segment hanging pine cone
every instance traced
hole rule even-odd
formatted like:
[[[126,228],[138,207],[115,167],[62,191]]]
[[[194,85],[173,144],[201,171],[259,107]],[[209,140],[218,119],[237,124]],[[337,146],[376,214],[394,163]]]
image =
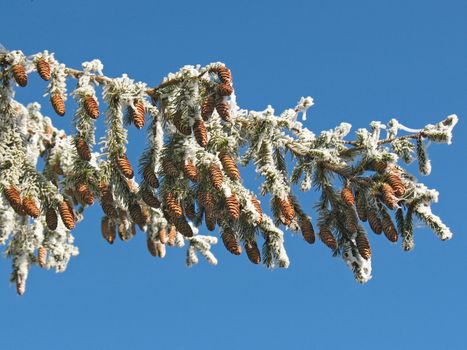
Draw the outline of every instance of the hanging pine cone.
[[[92,118],[93,119],[97,119],[99,116],[99,109],[97,100],[92,96],[86,96],[84,100],[84,108],[88,116]]]
[[[24,208],[22,204],[22,200],[20,194],[16,188],[14,187],[10,187],[6,188],[6,186],[3,191],[5,198],[7,199],[14,211],[20,215],[24,215],[26,214],[24,210]]]
[[[355,199],[353,194],[350,188],[348,187],[344,187],[341,192],[341,197],[344,202],[349,206],[353,206],[355,203]]]
[[[235,255],[240,255],[242,251],[241,247],[238,242],[237,239],[232,231],[228,230],[224,230],[221,236],[224,245],[229,252]]]
[[[27,85],[28,81],[28,77],[25,68],[22,64],[16,64],[12,66],[12,71],[14,79],[19,86],[24,87]]]
[[[233,88],[230,84],[222,83],[217,85],[217,90],[219,94],[219,95],[224,96],[230,96],[233,92]]]
[[[114,222],[109,219],[110,218],[106,216],[102,218],[101,223],[101,230],[102,236],[109,244],[113,244],[116,238],[116,226]]]
[[[222,101],[216,105],[216,110],[219,115],[225,122],[229,122],[231,121],[230,112],[230,108],[228,102],[224,101]]]
[[[331,232],[328,228],[323,226],[324,227],[320,227],[320,229],[319,236],[322,242],[331,249],[334,250],[338,249],[337,248],[337,242],[335,238]]]
[[[99,188],[101,192],[101,198],[102,202],[106,202],[111,203],[114,201],[113,196],[108,184],[104,182],[102,182],[99,184]]]
[[[204,121],[208,121],[211,116],[212,115],[215,108],[215,97],[212,95],[207,95],[204,100],[201,107],[201,114]]]
[[[152,166],[148,164],[144,169],[143,172],[143,177],[146,182],[153,188],[158,188],[159,186],[159,181],[156,176],[155,174]]]
[[[158,237],[161,243],[166,244],[168,240],[168,236],[167,231],[165,227],[164,227],[160,229],[158,233]]]
[[[162,259],[166,256],[166,249],[165,244],[161,243],[162,242],[157,242],[156,245],[157,252],[159,257]]]
[[[191,221],[195,220],[196,216],[195,206],[194,203],[190,202],[191,203],[185,203],[184,209],[185,207],[185,213],[186,217],[188,217]]]
[[[134,108],[130,107],[130,115],[133,122],[136,127],[136,128],[141,129],[144,127],[145,121],[145,109],[143,100],[139,99],[137,99],[134,103]]]
[[[397,197],[395,197],[394,192],[392,188],[389,184],[385,183],[383,183],[381,187],[381,191],[384,203],[389,207],[387,208],[394,209],[397,205]]]
[[[356,208],[359,219],[363,222],[366,222],[367,220],[367,212],[365,196],[364,196],[363,192],[358,192],[356,198]]]
[[[142,200],[149,206],[155,208],[159,208],[161,204],[159,200],[153,195],[152,191],[146,189],[141,192]]]
[[[182,117],[182,113],[179,111],[177,111],[174,115],[172,121],[177,130],[182,134],[186,136],[192,135],[191,134],[191,129],[189,125],[184,121]]]
[[[252,195],[250,198],[251,202],[255,208],[258,214],[259,214],[259,218],[258,223],[261,223],[263,215],[263,212],[259,202],[256,197]]]
[[[37,60],[36,65],[37,70],[39,75],[43,80],[47,81],[51,79],[51,69],[50,65],[45,59],[41,58]]]
[[[207,146],[208,142],[208,133],[206,127],[202,119],[197,119],[194,121],[193,128],[193,132],[195,136],[195,138],[198,144],[203,148]]]
[[[83,160],[86,161],[90,161],[91,159],[91,152],[89,146],[85,140],[81,138],[76,138],[75,141],[75,145],[77,152],[78,156]]]
[[[131,179],[134,177],[134,172],[130,163],[126,155],[121,155],[123,156],[118,157],[116,161],[117,161],[117,164],[122,173],[126,178]]]
[[[388,177],[388,183],[391,187],[393,189],[394,193],[397,197],[401,197],[404,195],[405,191],[405,187],[402,182],[401,178],[397,175],[393,173],[391,173]]]
[[[104,192],[105,194],[102,195],[101,206],[105,214],[110,217],[116,219],[118,216],[117,210],[114,205],[112,196],[109,190],[108,192]],[[108,194],[107,193],[110,193],[110,195]]]
[[[133,222],[139,225],[144,225],[146,222],[142,209],[140,205],[136,203],[132,203],[128,208],[130,216]]]
[[[232,76],[230,71],[227,67],[223,66],[219,66],[214,70],[218,72],[217,73],[221,82],[227,84],[231,84],[232,82]]]
[[[388,165],[387,162],[383,161],[379,160],[381,161],[375,161],[372,163],[372,167],[378,172],[380,173],[384,173],[386,170]]]
[[[49,207],[46,212],[46,223],[48,228],[53,231],[57,228],[58,220],[58,218],[55,210],[51,207]]]
[[[205,220],[206,226],[209,231],[214,231],[216,226],[216,218],[215,214],[211,211],[205,211]]]
[[[162,161],[162,168],[164,172],[165,175],[168,176],[176,178],[179,176],[179,170],[174,162],[168,158],[164,158]]]
[[[32,198],[28,197],[27,197],[23,199],[22,203],[25,213],[33,218],[37,218],[40,214],[40,211],[35,202]]]
[[[183,213],[182,208],[180,204],[174,195],[170,192],[166,192],[165,196],[164,197],[165,206],[168,211],[170,216],[175,218],[179,218],[182,217]]]
[[[42,268],[46,266],[46,262],[47,250],[41,244],[38,249],[38,253],[37,260],[40,267]]]
[[[234,159],[232,156],[225,152],[221,152],[219,155],[220,160],[222,164],[224,170],[231,180],[236,181],[240,179],[240,174],[238,168]]]
[[[283,200],[278,197],[276,197],[276,202],[282,214],[287,221],[292,221],[295,216],[295,211],[293,206],[289,198],[287,198]]]
[[[198,191],[198,200],[201,206],[203,206],[206,210],[207,211],[212,211],[216,203],[216,200],[214,195],[210,192],[208,192]]]
[[[371,249],[369,241],[365,233],[359,232],[357,235],[356,239],[356,243],[359,254],[365,259],[368,260],[371,256]]]
[[[184,164],[183,171],[186,177],[193,182],[197,182],[198,180],[198,176],[197,169],[193,161],[189,160]]]
[[[299,224],[304,240],[310,244],[313,244],[315,241],[315,234],[314,229],[310,220],[306,217],[301,217]]]
[[[75,188],[75,192],[79,195],[80,202],[84,203],[88,205],[92,205],[94,202],[94,197],[87,184],[83,183],[78,183]]]
[[[169,246],[173,246],[174,245],[176,240],[177,232],[175,225],[171,225],[169,230],[167,243]]]
[[[379,235],[382,231],[382,223],[377,213],[374,209],[369,209],[368,212],[368,222],[370,226],[370,227],[374,233]]]
[[[240,216],[240,205],[238,201],[237,197],[235,193],[232,193],[230,197],[226,198],[226,206],[230,217],[234,220],[238,220]]]
[[[191,237],[193,236],[193,232],[191,227],[186,220],[184,216],[181,216],[181,217],[175,220],[175,225],[177,229],[183,236],[187,237]]]
[[[59,213],[64,224],[66,228],[70,230],[74,228],[75,226],[74,215],[72,209],[70,209],[70,205],[65,201],[63,201],[58,204],[58,207]]]
[[[147,248],[149,252],[153,257],[157,257],[158,255],[157,245],[157,241],[152,239],[148,237],[147,240]]]
[[[65,103],[63,98],[60,94],[56,93],[53,93],[50,98],[52,106],[55,112],[60,116],[64,116],[65,114]]]
[[[209,168],[209,177],[212,185],[215,189],[220,190],[221,190],[223,182],[223,175],[221,169],[216,164],[212,163]]]
[[[398,238],[397,230],[396,229],[394,224],[389,215],[384,215],[382,221],[382,229],[387,239],[392,242],[397,242]]]
[[[256,242],[254,241],[249,241],[245,242],[245,250],[249,260],[254,264],[259,264],[261,261],[261,255]]]

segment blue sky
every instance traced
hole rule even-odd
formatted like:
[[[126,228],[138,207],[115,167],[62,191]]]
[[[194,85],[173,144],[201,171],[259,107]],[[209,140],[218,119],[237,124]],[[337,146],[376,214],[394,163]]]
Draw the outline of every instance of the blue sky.
[[[32,269],[25,297],[18,297],[9,282],[9,260],[0,260],[0,294],[1,306],[0,331],[3,349],[194,349],[321,349],[325,348],[392,349],[467,349],[467,270],[465,224],[466,129],[464,119],[467,109],[466,66],[467,1],[440,1],[238,1],[85,1],[7,0],[2,2],[1,41],[8,49],[20,49],[29,54],[47,49],[70,66],[79,68],[82,61],[100,58],[109,77],[127,73],[133,78],[157,85],[162,77],[184,65],[222,61],[232,69],[238,102],[244,108],[261,110],[271,103],[278,111],[294,105],[301,96],[312,95],[316,104],[309,112],[308,127],[317,132],[347,121],[357,127],[366,127],[371,120],[386,121],[394,117],[411,128],[439,121],[453,112],[461,117],[451,146],[431,144],[432,175],[420,180],[440,191],[440,203],[432,206],[454,233],[453,240],[441,243],[431,231],[421,226],[415,233],[415,250],[407,254],[381,237],[370,235],[373,251],[373,279],[364,286],[357,284],[345,264],[320,243],[310,246],[298,236],[285,236],[291,263],[290,269],[272,271],[250,264],[245,256],[233,257],[220,245],[214,251],[220,262],[216,268],[203,263],[188,270],[184,265],[184,251],[171,249],[165,260],[153,259],[146,251],[144,237],[140,233],[129,243],[118,242],[110,247],[99,235],[100,208],[92,208],[74,233],[81,252],[64,274]],[[17,96],[24,103],[42,98],[44,83],[33,79]],[[144,147],[144,139],[132,130],[131,156]],[[311,209],[315,194],[301,195],[304,207]],[[44,111],[53,115],[44,98]],[[58,124],[65,128],[67,119]],[[256,185],[250,178],[245,184]]]

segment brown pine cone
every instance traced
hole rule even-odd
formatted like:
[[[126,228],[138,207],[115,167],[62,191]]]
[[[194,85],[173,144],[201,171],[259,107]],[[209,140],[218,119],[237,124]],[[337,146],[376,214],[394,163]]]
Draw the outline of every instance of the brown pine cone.
[[[359,219],[363,222],[366,222],[367,220],[367,211],[365,198],[363,193],[362,192],[358,192],[356,198],[356,208]]]
[[[97,100],[92,96],[86,96],[84,100],[84,108],[88,116],[92,118],[93,119],[97,119],[99,116],[99,109]]]
[[[231,180],[236,181],[240,179],[240,173],[233,157],[227,153],[222,151],[219,155],[220,160],[222,164],[224,170]]]
[[[27,197],[23,199],[22,203],[25,213],[33,218],[37,218],[40,214],[40,211],[35,202],[32,198],[28,197]]]
[[[229,102],[223,101],[221,102],[219,102],[216,106],[216,110],[221,118],[226,122],[230,122],[231,121],[230,112],[230,107],[228,103]]]
[[[393,209],[397,206],[397,197],[395,197],[393,189],[389,184],[385,183],[383,183],[381,187],[381,191],[384,203],[386,204],[388,208]]]
[[[371,249],[369,241],[365,233],[359,232],[356,237],[356,241],[357,249],[360,255],[366,260],[368,260],[371,256]]]
[[[161,243],[166,244],[168,240],[168,236],[167,231],[165,227],[164,227],[160,229],[158,233],[158,237]]]
[[[134,108],[130,107],[130,115],[133,122],[136,128],[141,129],[144,127],[145,121],[145,109],[143,100],[139,99],[137,99],[134,103]]]
[[[355,199],[353,194],[350,188],[348,187],[344,187],[341,192],[341,197],[344,202],[349,206],[353,206],[355,203]]]
[[[18,211],[19,211],[23,212],[22,201],[19,191],[14,187],[12,186],[10,187],[5,187],[3,190],[4,195],[7,200],[14,210],[18,213]]]
[[[83,160],[86,161],[90,161],[91,159],[91,152],[89,146],[85,140],[81,138],[76,138],[75,141],[75,145],[77,152],[78,156]]]
[[[254,264],[259,264],[261,261],[261,255],[256,242],[254,241],[246,241],[244,247],[249,260]]]
[[[320,227],[320,229],[319,236],[322,242],[331,249],[334,250],[338,249],[337,248],[337,242],[335,238],[331,232],[327,227]]]
[[[288,198],[284,200],[283,200],[278,197],[276,197],[276,202],[279,207],[282,214],[287,221],[292,221],[295,216],[295,212],[294,208],[292,204]]]
[[[159,208],[161,204],[159,200],[153,195],[152,191],[150,191],[146,189],[141,192],[141,195],[144,202],[149,206],[155,208]]]
[[[60,116],[64,116],[65,114],[65,103],[63,98],[60,94],[56,93],[53,93],[50,98],[52,106],[55,112]]]
[[[184,216],[182,216],[174,221],[175,225],[179,233],[180,232],[183,236],[187,237],[191,237],[193,236],[193,232],[191,227],[186,220]]]
[[[193,161],[189,160],[184,164],[183,171],[184,173],[187,178],[193,182],[198,182],[198,176],[197,169]]]
[[[238,201],[237,197],[235,193],[232,193],[230,197],[226,198],[226,206],[230,217],[234,220],[238,220],[240,216],[240,205]]]
[[[157,257],[158,255],[157,245],[157,241],[149,238],[148,236],[147,241],[147,248],[149,252],[153,257]]]
[[[177,130],[182,134],[186,136],[192,135],[191,134],[191,129],[188,123],[185,122],[182,117],[182,113],[179,111],[177,111],[174,115],[172,121]]]
[[[199,191],[198,194],[198,200],[200,205],[204,207],[207,211],[212,211],[215,205],[216,205],[216,201],[215,197],[211,192],[207,192]]]
[[[215,214],[211,211],[205,211],[205,220],[206,226],[209,231],[214,231],[216,226],[216,218]]]
[[[58,220],[58,218],[55,210],[51,207],[49,207],[46,212],[46,223],[48,228],[53,231],[57,228]]]
[[[224,245],[229,252],[235,255],[240,255],[242,251],[241,247],[238,242],[237,239],[232,231],[228,230],[224,230],[221,236]]]
[[[374,209],[369,209],[367,213],[368,213],[368,222],[373,232],[379,235],[382,231],[382,223],[377,213]]]
[[[176,165],[173,161],[167,158],[164,158],[162,161],[162,168],[166,176],[168,176],[176,178],[179,176],[179,170]]]
[[[380,173],[384,173],[386,170],[388,165],[387,162],[383,161],[374,161],[372,165],[375,170]]]
[[[161,243],[162,242],[157,242],[156,245],[157,252],[159,257],[162,259],[166,256],[166,248],[165,244]]]
[[[209,168],[209,177],[212,185],[215,189],[220,190],[221,190],[223,182],[223,175],[221,169],[216,164],[212,163]]]
[[[112,221],[109,219],[110,218],[106,216],[102,218],[101,223],[101,232],[103,237],[109,244],[113,244],[116,238],[116,224]]]
[[[118,166],[122,173],[126,178],[131,179],[134,177],[134,172],[130,163],[126,155],[121,155],[123,156],[118,157],[116,161]]]
[[[84,183],[80,183],[76,185],[75,190],[79,197],[80,198],[80,202],[84,203],[88,205],[92,205],[94,202],[94,197],[87,184]]]
[[[51,79],[51,69],[50,65],[45,59],[41,58],[37,60],[36,65],[37,70],[39,75],[43,80],[47,81]]]
[[[217,90],[220,96],[230,96],[233,92],[233,87],[229,84],[226,83],[222,83],[217,85]]]
[[[205,125],[202,119],[196,119],[193,125],[193,131],[196,140],[199,145],[204,148],[207,146],[208,142],[208,133]]]
[[[41,244],[38,249],[38,255],[37,257],[39,266],[42,268],[45,267],[46,263],[47,250]]]
[[[231,72],[227,67],[223,66],[219,66],[216,70],[220,79],[222,83],[231,84],[232,82],[232,77]]]
[[[401,178],[397,175],[393,173],[391,173],[388,177],[388,183],[391,187],[393,189],[394,193],[397,197],[401,197],[404,195],[405,191],[405,187],[402,182]]]
[[[176,198],[171,192],[167,192],[164,197],[165,206],[170,216],[174,218],[181,218],[183,214],[183,212],[182,208],[180,204]]]
[[[28,81],[28,77],[25,68],[22,64],[16,64],[12,66],[12,70],[13,76],[16,82],[19,86],[24,87],[27,85]]]
[[[130,216],[133,222],[139,225],[143,225],[146,223],[146,219],[141,207],[138,203],[133,203],[128,208]]]
[[[389,215],[384,215],[382,221],[382,229],[387,239],[392,242],[397,242],[398,238],[397,230],[396,229],[394,224]]]
[[[204,99],[201,108],[201,114],[204,121],[208,121],[212,114],[215,108],[215,97],[212,95],[207,95]]]
[[[256,210],[259,215],[259,218],[258,223],[261,223],[263,215],[263,212],[259,202],[255,196],[254,198],[253,194],[250,198],[251,201]]]
[[[111,203],[114,201],[113,196],[108,184],[103,182],[102,181],[99,185],[99,188],[101,192],[101,196],[102,202],[106,202]]]
[[[143,172],[143,177],[146,182],[153,188],[158,188],[160,184],[159,185],[159,181],[156,176],[152,166],[148,164],[144,169]]]
[[[310,220],[306,217],[301,217],[299,224],[304,240],[310,244],[313,244],[315,241],[315,234],[314,229]]]
[[[74,228],[75,226],[74,215],[72,210],[69,204],[65,201],[63,201],[58,204],[58,207],[59,213],[64,224],[66,228],[70,230]]]
[[[177,229],[176,229],[175,225],[171,225],[169,230],[167,243],[169,246],[173,246],[175,243],[177,233]]]
[[[185,210],[185,214],[189,219],[193,221],[195,219],[196,215],[195,207],[194,203],[185,203],[185,207],[184,205]]]

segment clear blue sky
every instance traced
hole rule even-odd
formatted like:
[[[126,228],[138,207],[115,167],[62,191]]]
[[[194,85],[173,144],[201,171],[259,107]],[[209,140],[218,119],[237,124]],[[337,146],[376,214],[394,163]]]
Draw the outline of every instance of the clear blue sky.
[[[384,238],[372,235],[374,277],[366,286],[358,285],[341,259],[331,257],[329,250],[320,243],[310,246],[299,237],[285,237],[291,262],[290,269],[272,271],[250,264],[245,256],[233,257],[220,245],[213,250],[221,262],[215,268],[203,262],[191,269],[184,267],[185,250],[171,249],[165,261],[153,258],[146,252],[144,237],[140,233],[129,243],[118,242],[111,247],[100,237],[99,220],[102,211],[97,207],[90,210],[87,219],[74,232],[81,254],[72,261],[64,274],[32,269],[25,297],[18,297],[9,282],[9,260],[0,260],[1,349],[230,349],[321,349],[325,348],[386,349],[467,349],[467,239],[465,235],[466,166],[467,58],[467,1],[356,1],[204,1],[87,1],[3,0],[0,41],[9,49],[22,49],[27,55],[47,49],[72,67],[78,67],[82,61],[100,57],[109,77],[124,73],[156,85],[166,73],[176,71],[181,65],[222,61],[232,68],[239,105],[249,109],[263,109],[269,103],[279,110],[294,105],[302,95],[313,95],[316,104],[310,111],[308,125],[315,131],[330,128],[345,120],[355,127],[366,127],[371,120],[386,121],[394,117],[412,128],[439,121],[453,112],[461,117],[451,146],[433,145],[429,148],[433,166],[432,176],[421,180],[440,191],[440,203],[433,207],[455,234],[450,242],[440,242],[430,230],[418,227],[414,252],[404,253],[400,246],[391,246]],[[29,87],[17,95],[24,102],[41,99],[44,83],[34,78]],[[132,157],[143,148],[143,140],[132,131]],[[305,208],[311,209],[315,195],[301,196]]]

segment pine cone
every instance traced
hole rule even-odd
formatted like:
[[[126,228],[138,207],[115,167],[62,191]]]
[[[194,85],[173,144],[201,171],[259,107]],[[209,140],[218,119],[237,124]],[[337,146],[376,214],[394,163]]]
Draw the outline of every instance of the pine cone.
[[[156,245],[157,252],[159,257],[162,259],[166,256],[166,249],[165,244],[161,243],[162,242],[157,242]]]
[[[230,109],[229,105],[226,101],[222,101],[216,105],[216,110],[220,117],[226,122],[230,122],[231,120],[230,113]]]
[[[166,207],[168,211],[170,216],[176,218],[181,218],[183,214],[182,208],[180,204],[173,194],[171,192],[167,192],[164,197],[165,207]]]
[[[221,170],[216,164],[212,163],[209,168],[209,176],[211,183],[215,189],[220,190],[221,190],[223,182],[223,175]]]
[[[401,178],[397,175],[393,173],[391,173],[388,177],[388,183],[391,187],[393,189],[394,193],[397,197],[401,197],[404,195],[405,191],[405,187],[402,182]]]
[[[253,194],[250,198],[251,201],[256,210],[259,215],[259,218],[258,223],[261,223],[263,215],[263,212],[259,202],[255,196],[254,198]]]
[[[47,250],[41,244],[38,249],[38,255],[37,257],[39,266],[42,268],[45,267],[46,263]]]
[[[167,243],[169,246],[173,246],[175,243],[176,238],[177,234],[177,231],[175,225],[171,225],[170,228],[168,235],[168,239]]]
[[[366,260],[368,260],[371,256],[371,249],[369,241],[365,233],[359,232],[356,237],[356,243],[359,254]]]
[[[64,224],[66,228],[70,230],[74,228],[75,226],[74,215],[72,210],[69,204],[65,201],[63,201],[58,204],[58,207],[59,213]]]
[[[158,188],[160,184],[159,185],[159,181],[156,176],[151,165],[148,164],[144,169],[143,172],[143,177],[146,182],[153,188]]]
[[[348,187],[344,187],[341,192],[341,197],[344,202],[349,206],[353,206],[355,203],[355,199],[353,194],[350,188]]]
[[[382,223],[377,213],[374,209],[369,209],[368,212],[368,222],[370,226],[370,227],[374,233],[379,235],[382,231]]]
[[[211,192],[207,192],[199,191],[198,194],[198,200],[201,206],[203,206],[206,210],[207,211],[212,211],[215,205],[216,205],[216,201],[215,197]]]
[[[374,161],[372,165],[375,170],[380,173],[384,173],[386,170],[388,165],[387,162],[383,161]]]
[[[36,65],[37,70],[39,75],[43,80],[47,81],[51,79],[51,69],[50,65],[45,59],[41,58],[37,60]]]
[[[92,205],[94,202],[94,197],[87,184],[83,183],[78,183],[80,184],[76,185],[75,190],[81,200],[79,201],[88,205]]]
[[[230,84],[222,83],[217,85],[217,90],[219,94],[219,95],[224,96],[230,96],[233,92],[233,88]]]
[[[221,82],[227,84],[231,84],[232,82],[232,76],[230,71],[227,67],[223,66],[220,66],[216,68],[217,73]]]
[[[222,164],[224,170],[231,180],[236,181],[240,179],[240,174],[238,168],[234,159],[232,156],[225,152],[221,152],[219,155],[220,160]]]
[[[55,210],[51,207],[49,207],[46,212],[46,223],[48,228],[53,231],[57,228],[58,220],[58,218]]]
[[[204,121],[208,121],[212,114],[215,108],[215,97],[212,95],[207,95],[204,100],[201,107],[201,114]]]
[[[13,187],[5,187],[3,191],[5,197],[13,209],[19,214],[18,210],[19,211],[23,212],[22,201],[19,191],[16,188],[12,186]]]
[[[145,109],[143,100],[139,99],[137,99],[134,103],[134,108],[130,107],[130,115],[133,122],[136,127],[136,128],[141,129],[144,127],[145,121]]]
[[[389,184],[385,183],[383,183],[381,189],[382,194],[384,203],[389,207],[387,208],[394,209],[397,205],[397,197],[395,197],[393,189]]]
[[[28,77],[25,68],[22,64],[16,64],[12,66],[12,70],[13,76],[16,82],[19,86],[24,87],[27,85],[28,81]]]
[[[99,109],[97,100],[92,96],[86,96],[84,100],[84,108],[89,117],[93,119],[97,119],[99,116]]]
[[[384,215],[382,221],[382,229],[385,235],[389,241],[393,242],[397,242],[398,238],[398,236],[396,228],[389,215]]]
[[[175,220],[175,222],[174,222],[177,229],[183,236],[187,237],[191,237],[193,236],[193,232],[191,227],[186,220],[184,216],[181,216],[181,217]]]
[[[202,119],[196,119],[193,125],[193,131],[196,140],[199,145],[204,148],[207,146],[208,142],[208,135],[206,127]]]
[[[150,191],[146,189],[141,192],[141,195],[144,202],[149,206],[155,208],[159,208],[161,204],[159,200],[153,195],[152,191]]]
[[[25,198],[24,198],[22,203],[25,213],[33,218],[37,218],[40,214],[40,211],[35,202],[32,198],[28,197],[27,197]]]
[[[77,152],[78,156],[83,160],[86,161],[90,161],[91,159],[91,152],[89,146],[85,140],[81,138],[76,138],[75,141],[75,145]]]
[[[116,227],[115,223],[110,220],[109,217],[106,216],[102,218],[101,223],[101,232],[103,237],[109,244],[113,244],[116,238]]]
[[[126,178],[131,179],[134,177],[134,172],[130,163],[126,155],[122,155],[122,156],[117,158],[117,164],[120,169],[122,173]]]
[[[230,197],[226,198],[226,206],[230,217],[234,220],[238,220],[240,216],[240,205],[238,201],[237,197],[235,193],[232,193]]]
[[[186,136],[187,136],[191,135],[191,131],[190,127],[182,118],[182,113],[179,111],[177,111],[174,115],[172,121],[177,130],[182,134]]]
[[[334,250],[338,249],[337,248],[337,242],[335,238],[331,232],[327,227],[321,227],[320,229],[319,236],[322,242],[331,249]]]
[[[147,248],[150,253],[153,257],[157,257],[158,255],[157,245],[157,241],[149,238],[148,236],[147,241]]]
[[[259,264],[261,261],[261,256],[256,242],[254,241],[247,241],[249,242],[245,242],[245,250],[248,257],[250,261],[254,264]]]
[[[136,203],[132,203],[128,208],[130,216],[133,222],[139,225],[143,225],[146,223],[146,219],[143,213],[142,209],[140,205]]]
[[[205,220],[206,226],[209,231],[214,231],[216,226],[216,218],[215,214],[211,211],[205,211]]]
[[[60,116],[64,116],[65,114],[65,103],[63,98],[60,94],[56,93],[53,93],[50,98],[52,106],[55,112]]]
[[[311,221],[306,217],[301,217],[299,224],[304,240],[310,244],[313,244],[315,241],[315,234]]]
[[[224,245],[229,252],[235,255],[240,255],[242,251],[241,247],[238,242],[236,237],[235,237],[234,233],[229,230],[224,230],[221,237],[224,244]]]
[[[283,200],[278,197],[276,197],[276,202],[282,214],[287,221],[290,221],[294,219],[295,215],[295,211],[293,206],[289,198]]]
[[[168,176],[176,178],[179,176],[179,170],[173,161],[167,158],[164,158],[162,161],[162,168],[166,176]]]
[[[189,219],[193,221],[196,217],[196,214],[195,207],[194,203],[185,203],[185,207],[184,205],[185,210],[185,214]]]
[[[190,160],[189,160],[184,164],[183,171],[185,175],[185,176],[193,182],[198,182],[198,176],[197,169],[194,163]]]
[[[359,219],[363,222],[366,222],[367,220],[367,214],[366,201],[363,192],[358,192],[356,198],[356,208]]]
[[[166,243],[167,243],[169,237],[168,236],[166,228],[164,227],[165,228],[161,228],[158,233],[158,237],[161,243],[165,244]]]

